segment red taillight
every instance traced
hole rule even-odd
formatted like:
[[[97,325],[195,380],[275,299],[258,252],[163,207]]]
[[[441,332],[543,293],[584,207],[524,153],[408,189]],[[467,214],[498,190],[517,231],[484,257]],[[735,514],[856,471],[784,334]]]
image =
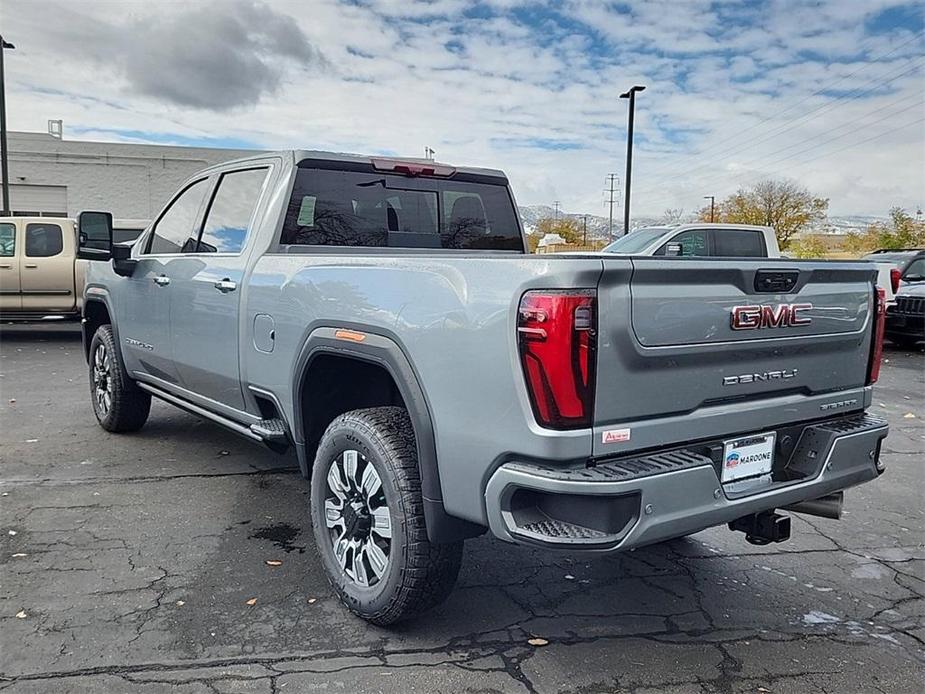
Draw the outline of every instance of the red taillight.
[[[592,290],[536,290],[527,292],[520,302],[517,327],[521,360],[534,414],[540,426],[557,429],[585,428],[591,425],[594,393],[596,334],[596,292]]]
[[[867,380],[868,386],[878,381],[882,357],[886,314],[885,290],[881,287],[876,288],[874,314],[873,339]]]
[[[892,290],[893,294],[896,294],[899,288],[900,280],[902,272],[897,268],[892,268],[890,271],[890,278]]]

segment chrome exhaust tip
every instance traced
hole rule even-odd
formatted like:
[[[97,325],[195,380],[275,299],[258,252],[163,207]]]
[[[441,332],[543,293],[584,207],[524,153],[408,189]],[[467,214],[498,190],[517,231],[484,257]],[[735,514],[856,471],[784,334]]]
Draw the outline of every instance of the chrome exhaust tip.
[[[833,519],[840,519],[842,513],[844,498],[844,491],[839,491],[817,499],[800,502],[784,507],[784,509],[793,512]]]

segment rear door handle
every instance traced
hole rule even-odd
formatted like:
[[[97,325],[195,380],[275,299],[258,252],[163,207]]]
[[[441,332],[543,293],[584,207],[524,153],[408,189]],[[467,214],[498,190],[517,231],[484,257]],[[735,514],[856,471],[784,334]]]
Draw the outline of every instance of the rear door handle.
[[[218,281],[214,283],[214,287],[219,291],[223,293],[228,293],[236,290],[237,286],[236,282],[232,281],[226,277],[225,279]]]
[[[152,279],[157,285],[162,286],[167,286],[170,282],[170,278],[164,275],[156,276]]]
[[[25,268],[34,269],[38,267],[37,264],[36,264],[29,263],[24,265]]]

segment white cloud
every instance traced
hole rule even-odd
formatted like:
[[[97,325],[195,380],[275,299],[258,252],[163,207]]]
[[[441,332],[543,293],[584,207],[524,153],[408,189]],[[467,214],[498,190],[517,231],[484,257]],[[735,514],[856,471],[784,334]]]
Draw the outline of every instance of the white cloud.
[[[479,5],[455,0],[340,2],[221,2],[204,11],[181,3],[34,3],[6,0],[4,35],[18,47],[7,55],[8,113],[12,129],[40,130],[47,118],[63,118],[70,132],[142,131],[172,136],[237,138],[270,148],[301,147],[420,155],[429,144],[443,160],[505,168],[522,204],[561,202],[568,211],[600,212],[604,177],[624,167],[626,102],[617,95],[634,82],[649,86],[638,101],[633,210],[656,215],[668,207],[694,209],[706,194],[722,195],[766,175],[789,176],[830,199],[832,213],[883,214],[893,204],[915,207],[925,189],[925,136],[914,101],[922,96],[921,38],[900,24],[871,37],[864,23],[895,3],[885,1],[803,3],[789,0],[753,7],[703,1],[634,3],[630,12],[593,0],[556,5],[500,0]],[[172,34],[197,44],[166,51],[163,27],[187,27]],[[243,40],[240,25],[227,24],[235,17],[248,17]],[[861,95],[879,80],[884,88]]]

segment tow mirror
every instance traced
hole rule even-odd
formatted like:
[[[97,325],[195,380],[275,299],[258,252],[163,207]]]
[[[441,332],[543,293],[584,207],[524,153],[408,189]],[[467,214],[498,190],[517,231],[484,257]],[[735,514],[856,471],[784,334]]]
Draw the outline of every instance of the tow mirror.
[[[665,255],[675,257],[682,255],[682,245],[679,243],[667,243],[666,248]]]
[[[85,260],[106,261],[110,260],[112,256],[112,213],[93,211],[85,211],[78,214],[78,240],[77,257]]]

